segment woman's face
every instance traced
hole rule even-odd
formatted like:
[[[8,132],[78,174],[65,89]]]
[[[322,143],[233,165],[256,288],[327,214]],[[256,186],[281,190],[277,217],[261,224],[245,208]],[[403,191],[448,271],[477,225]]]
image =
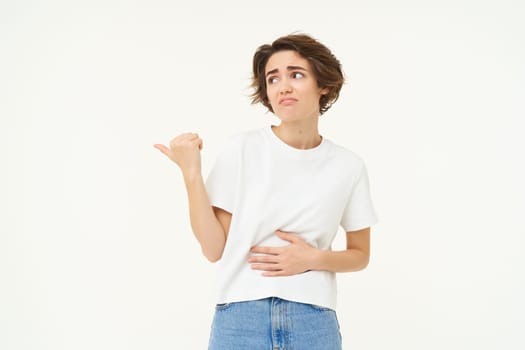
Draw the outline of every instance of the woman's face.
[[[267,62],[265,71],[267,91],[268,98],[274,112],[281,120],[292,121],[315,117],[319,117],[319,104],[320,96],[328,92],[327,88],[323,89],[319,88],[309,62],[295,51],[291,50],[286,50],[274,53]]]

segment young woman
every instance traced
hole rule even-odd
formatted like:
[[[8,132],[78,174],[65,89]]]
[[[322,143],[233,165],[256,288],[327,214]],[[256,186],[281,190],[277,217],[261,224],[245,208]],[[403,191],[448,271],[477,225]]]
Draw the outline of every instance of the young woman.
[[[369,258],[370,228],[377,220],[369,192],[368,177],[364,162],[357,155],[319,134],[318,127],[319,118],[337,99],[344,80],[340,64],[328,48],[310,36],[295,34],[282,37],[257,49],[253,60],[252,103],[261,103],[280,119],[280,124],[238,133],[231,136],[219,155],[205,183],[201,174],[201,157],[202,141],[196,133],[184,133],[174,138],[168,146],[154,145],[178,165],[182,171],[188,194],[191,225],[206,257],[213,262],[219,261],[218,271],[217,302],[209,343],[210,350],[252,350],[275,349],[324,350],[341,349],[341,338],[336,312],[336,286],[335,273],[361,270],[367,266]],[[346,250],[332,252],[331,244],[340,225],[346,233]]]

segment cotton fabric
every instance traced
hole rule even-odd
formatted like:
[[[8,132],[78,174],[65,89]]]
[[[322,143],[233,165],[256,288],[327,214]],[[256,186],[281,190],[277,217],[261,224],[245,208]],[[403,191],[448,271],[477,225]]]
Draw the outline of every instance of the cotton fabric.
[[[269,125],[263,128],[241,132],[231,136],[221,151],[206,180],[206,188],[211,204],[232,213],[230,229],[222,257],[217,264],[216,304],[262,299],[269,297],[278,297],[288,300],[336,309],[336,284],[335,273],[324,271],[308,271],[301,274],[283,277],[263,277],[261,271],[253,270],[247,260],[252,246],[283,246],[289,244],[276,236],[274,231],[281,230],[298,235],[316,248],[328,250],[340,226],[346,232],[370,227],[378,221],[370,195],[367,170],[362,159],[354,153],[324,137],[319,145],[310,149],[303,150],[292,147],[280,139]]]

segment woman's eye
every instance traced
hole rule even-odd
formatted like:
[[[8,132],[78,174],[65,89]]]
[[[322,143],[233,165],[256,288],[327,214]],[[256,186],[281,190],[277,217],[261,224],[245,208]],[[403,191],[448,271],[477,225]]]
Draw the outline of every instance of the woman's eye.
[[[277,80],[277,78],[275,77],[271,77],[268,79],[268,83],[271,84],[275,83]]]
[[[292,76],[295,78],[300,78],[304,77],[304,74],[300,72],[296,72],[292,73]]]

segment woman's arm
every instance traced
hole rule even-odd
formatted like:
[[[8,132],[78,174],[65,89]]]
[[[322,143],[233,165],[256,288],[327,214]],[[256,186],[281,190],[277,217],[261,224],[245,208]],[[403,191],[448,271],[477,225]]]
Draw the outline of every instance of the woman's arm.
[[[289,245],[282,247],[252,247],[251,252],[265,255],[251,255],[248,260],[252,265],[252,268],[256,270],[262,270],[264,276],[287,276],[305,272],[309,270],[319,270],[335,272],[348,272],[361,270],[365,268],[368,264],[370,252],[370,228],[366,228],[361,230],[347,232],[347,249],[342,251],[321,250],[310,245],[300,237],[296,235],[279,231],[276,234],[282,239],[289,241]]]
[[[211,206],[205,187],[202,175],[199,173],[192,176],[185,176],[184,179],[187,191],[191,226],[195,236],[199,242],[203,253],[208,260],[212,262],[216,262],[221,258],[225,244],[227,234],[229,227],[229,222],[228,215],[231,219],[231,214],[221,209],[217,208]]]
[[[202,251],[206,258],[212,262],[218,261],[221,258],[226,240],[227,229],[226,231],[224,214],[220,213],[220,222],[210,203],[205,187],[201,172],[201,164],[200,151],[203,147],[203,143],[196,133],[183,133],[171,140],[169,148],[161,144],[153,145],[178,165],[182,172],[187,192],[188,198],[191,226],[194,234],[201,246]],[[229,220],[227,226],[229,229]]]
[[[361,270],[367,267],[369,261],[370,251],[370,228],[366,228],[358,231],[350,231],[346,233],[346,239],[347,245],[346,250],[342,251],[332,251],[320,250],[317,255],[316,259],[312,261],[313,270],[323,270],[335,272],[351,272]]]

